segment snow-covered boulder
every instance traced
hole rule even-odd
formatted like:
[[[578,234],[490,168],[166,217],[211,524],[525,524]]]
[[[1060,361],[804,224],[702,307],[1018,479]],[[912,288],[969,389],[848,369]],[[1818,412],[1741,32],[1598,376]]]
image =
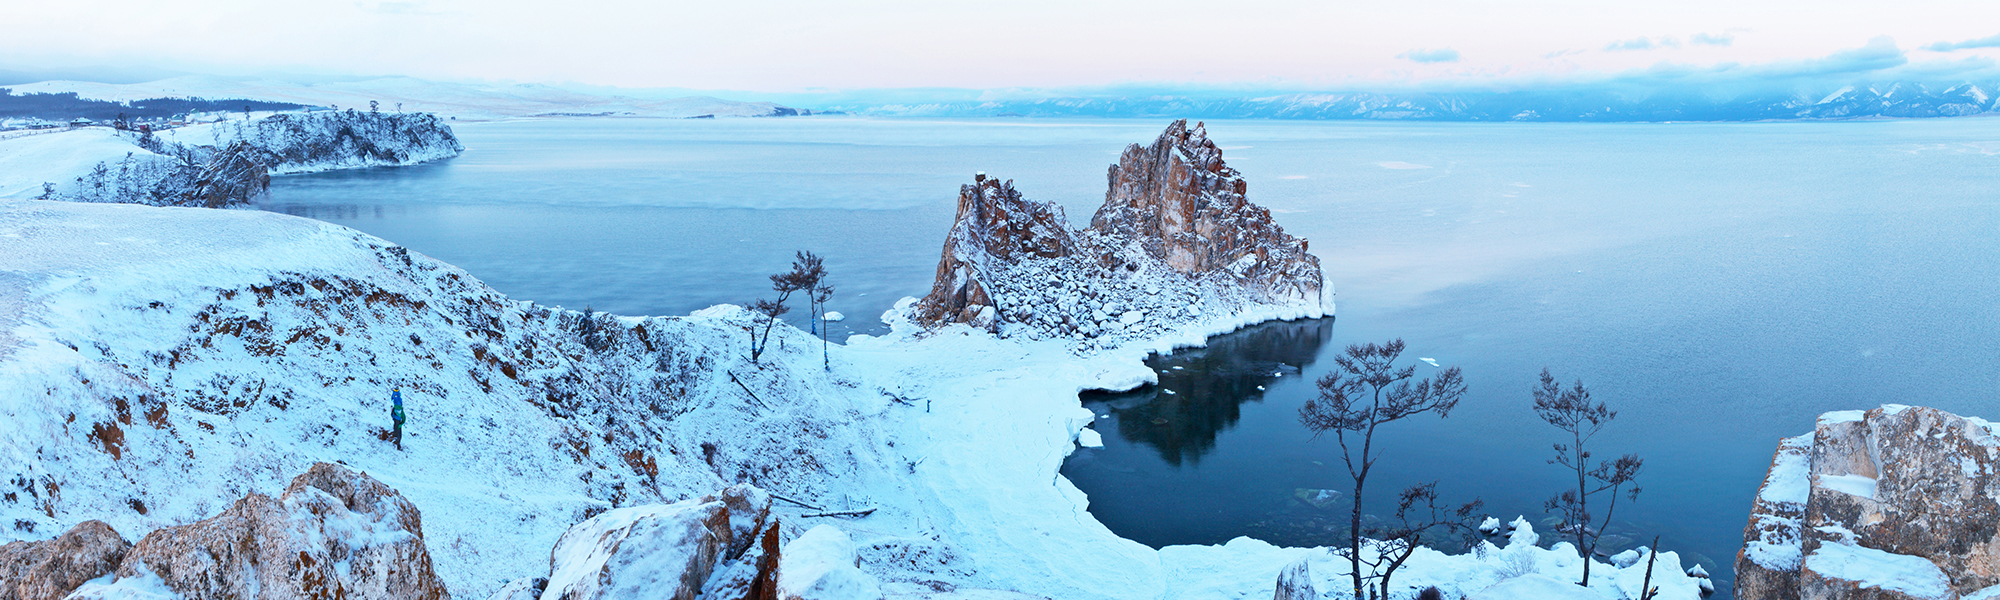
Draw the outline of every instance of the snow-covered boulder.
[[[1320,597],[1316,590],[1311,576],[1308,557],[1301,557],[1283,570],[1278,577],[1275,586],[1274,600],[1319,600]]]
[[[120,579],[157,576],[174,592],[191,599],[222,598],[294,599],[343,598],[358,600],[447,600],[449,595],[433,569],[425,546],[419,510],[393,489],[365,475],[331,463],[319,463],[296,478],[278,499],[254,492],[215,517],[186,525],[155,530],[132,547],[116,573]]]
[[[884,597],[877,580],[859,569],[855,546],[847,534],[830,525],[819,525],[784,546],[777,573],[777,597],[781,600],[879,600]]]
[[[54,539],[38,541],[17,541],[0,546],[0,597],[12,600],[59,600],[87,582],[114,571],[132,546],[105,522],[92,520],[81,523]]]
[[[550,581],[541,597],[547,600],[599,600],[653,598],[694,599],[713,570],[719,557],[731,547],[730,513],[724,502],[697,498],[669,505],[651,505],[614,509],[577,524],[562,536],[552,552]]]
[[[1157,339],[1193,325],[1230,320],[1313,317],[1328,315],[1318,259],[1306,252],[1307,243],[1284,233],[1267,210],[1246,201],[1244,179],[1221,161],[1221,154],[1199,124],[1190,129],[1185,120],[1174,122],[1149,148],[1133,144],[1110,170],[1106,199],[1087,229],[1071,230],[1060,206],[1025,199],[1012,183],[981,175],[960,190],[956,220],[948,233],[931,292],[916,305],[912,320],[931,327],[961,323],[1007,336],[1090,340],[1081,344],[1109,347],[1132,341]]]
[[[1866,411],[1838,411],[1821,416],[1813,433],[1782,441],[1756,500],[1736,564],[1736,598],[1747,600],[1810,598],[1953,598],[2000,592],[2000,490],[2000,441],[1989,422],[1923,407],[1888,405]]]

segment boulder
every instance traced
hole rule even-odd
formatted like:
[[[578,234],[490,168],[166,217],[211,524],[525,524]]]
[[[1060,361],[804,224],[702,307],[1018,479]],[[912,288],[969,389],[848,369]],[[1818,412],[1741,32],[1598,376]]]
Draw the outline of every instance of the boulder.
[[[424,541],[418,509],[394,490],[363,474],[335,464],[319,463],[293,481],[278,499],[254,492],[215,517],[186,525],[157,530],[144,537],[126,556],[117,572],[119,579],[158,576],[167,588],[190,600],[252,598],[277,600],[335,598],[351,600],[446,600],[450,597],[433,569]]]
[[[1746,600],[1806,598],[1819,599],[1957,598],[2000,587],[2000,440],[1989,423],[1929,408],[1888,405],[1871,410],[1829,413],[1821,417],[1813,434],[1782,443],[1754,509],[1738,561],[1737,597]]]
[[[847,534],[830,525],[820,525],[808,531],[785,546],[777,570],[777,599],[782,600],[881,600],[884,596],[876,579],[860,570],[855,548]]]
[[[694,600],[733,541],[729,512],[724,501],[701,498],[668,505],[646,505],[611,510],[571,527],[558,541],[551,555],[551,573],[542,600],[576,600],[662,598]]]
[[[131,544],[103,521],[92,520],[81,523],[54,539],[39,541],[16,541],[0,546],[0,599],[15,600],[59,600],[89,581],[113,572],[131,548]]]
[[[1319,596],[1311,579],[1308,557],[1302,556],[1284,569],[1279,575],[1276,581],[1274,600],[1319,600]]]

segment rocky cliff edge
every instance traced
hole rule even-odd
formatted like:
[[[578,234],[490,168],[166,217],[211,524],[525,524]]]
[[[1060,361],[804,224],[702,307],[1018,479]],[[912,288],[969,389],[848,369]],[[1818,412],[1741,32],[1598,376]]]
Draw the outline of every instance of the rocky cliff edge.
[[[1822,415],[1812,433],[1782,441],[1755,502],[1736,564],[1738,600],[1849,599],[1982,599],[2000,597],[2000,439],[1989,422],[1923,407],[1886,405],[1867,411],[1840,411]]]

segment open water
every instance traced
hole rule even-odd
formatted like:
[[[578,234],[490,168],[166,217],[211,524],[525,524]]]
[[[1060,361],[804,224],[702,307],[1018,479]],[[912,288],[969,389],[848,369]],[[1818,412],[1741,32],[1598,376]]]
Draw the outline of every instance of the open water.
[[[1386,455],[1364,501],[1387,515],[1396,489],[1434,479],[1447,500],[1483,497],[1491,514],[1543,523],[1542,501],[1562,489],[1562,471],[1545,463],[1557,432],[1533,417],[1528,390],[1544,366],[1566,381],[1580,377],[1620,415],[1592,445],[1600,457],[1636,452],[1646,459],[1638,502],[1621,506],[1609,540],[1616,546],[1651,542],[1701,562],[1726,592],[1747,511],[1778,439],[1807,432],[1819,412],[1905,402],[1996,419],[2000,411],[2000,118],[1729,124],[1508,124],[1243,121],[1209,122],[1209,133],[1248,180],[1250,200],[1271,208],[1287,231],[1309,239],[1337,293],[1338,319],[1269,324],[1215,339],[1210,347],[1154,359],[1163,383],[1135,394],[1086,396],[1107,447],[1077,452],[1062,472],[1091,496],[1091,511],[1115,532],[1147,544],[1218,543],[1242,534],[1287,544],[1326,544],[1347,499],[1311,491],[1347,488],[1331,439],[1312,440],[1295,415],[1335,353],[1354,343],[1407,340],[1406,364],[1421,356],[1464,368],[1471,393],[1447,419],[1420,417],[1385,428]],[[625,314],[674,314],[757,297],[797,249],[824,254],[837,287],[835,335],[880,331],[876,317],[900,297],[927,292],[959,186],[977,170],[1013,180],[1028,197],[1059,202],[1080,226],[1103,198],[1106,169],[1126,143],[1149,142],[1167,123],[1148,120],[891,120],[819,118],[730,120],[572,119],[456,124],[467,153],[432,165],[275,178],[267,209],[349,225],[457,265],[517,299]]]

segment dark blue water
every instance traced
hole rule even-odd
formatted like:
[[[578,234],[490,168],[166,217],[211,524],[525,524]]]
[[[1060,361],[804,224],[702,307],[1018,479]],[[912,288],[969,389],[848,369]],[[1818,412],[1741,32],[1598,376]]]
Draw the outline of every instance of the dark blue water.
[[[1167,393],[1091,399],[1108,447],[1078,453],[1063,472],[1091,496],[1092,512],[1118,533],[1147,544],[1216,543],[1245,533],[1276,542],[1310,543],[1329,526],[1297,490],[1343,487],[1330,440],[1311,441],[1294,416],[1329,355],[1353,343],[1406,339],[1408,354],[1462,367],[1472,392],[1447,420],[1416,418],[1386,430],[1387,454],[1370,489],[1387,494],[1414,482],[1437,480],[1447,498],[1483,497],[1494,514],[1542,519],[1541,501],[1562,488],[1561,471],[1544,463],[1557,432],[1533,418],[1528,389],[1543,366],[1586,383],[1621,415],[1598,439],[1600,456],[1637,452],[1647,459],[1639,502],[1621,510],[1613,534],[1649,539],[1702,561],[1725,588],[1748,508],[1778,438],[1808,432],[1818,412],[1899,402],[2000,417],[2000,154],[2000,118],[1944,120],[1741,124],[1458,124],[1211,122],[1210,133],[1286,230],[1310,239],[1338,293],[1338,322],[1279,324],[1220,339],[1208,350],[1158,359]],[[841,293],[831,307],[851,316],[835,333],[877,329],[874,317],[898,298],[927,291],[958,187],[975,169],[1013,180],[1029,197],[1060,202],[1079,224],[1102,199],[1105,169],[1125,143],[1149,141],[1166,123],[1128,120],[554,120],[458,125],[468,153],[437,165],[277,178],[267,208],[353,226],[455,264],[517,298],[630,314],[674,314],[755,297],[798,248],[825,254]]]

